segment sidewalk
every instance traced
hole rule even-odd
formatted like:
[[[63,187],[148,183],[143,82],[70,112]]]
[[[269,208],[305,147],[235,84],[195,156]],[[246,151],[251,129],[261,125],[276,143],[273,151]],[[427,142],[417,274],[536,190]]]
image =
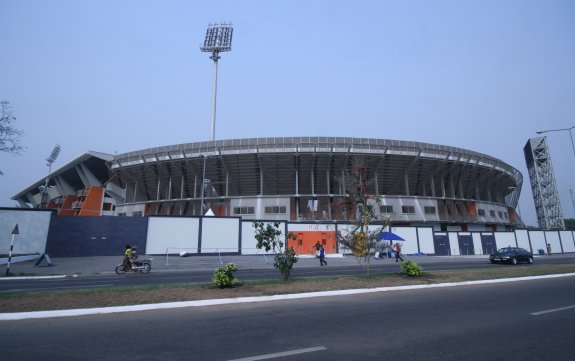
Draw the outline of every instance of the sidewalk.
[[[123,256],[101,256],[99,257],[63,257],[57,258],[51,257],[52,266],[47,265],[45,261],[38,267],[34,266],[35,260],[20,262],[11,262],[10,271],[14,276],[43,276],[66,275],[84,275],[113,274],[116,266],[122,262]],[[267,255],[260,255],[254,256],[250,255],[238,256],[196,256],[180,257],[176,255],[170,255],[168,259],[164,254],[153,256],[140,256],[139,259],[152,259],[152,272],[181,271],[212,271],[228,263],[234,263],[241,269],[273,269],[273,256]],[[357,265],[356,259],[352,256],[343,257],[339,255],[327,256],[328,262],[339,265]],[[314,267],[319,266],[319,261],[312,256],[302,256],[294,267]],[[0,279],[4,278],[6,268],[5,264],[0,267]]]
[[[104,274],[113,274],[116,266],[122,262],[123,256],[102,256],[100,257],[71,257],[51,258],[53,266],[48,266],[44,260],[39,267],[34,267],[35,261],[30,261],[11,263],[10,272],[15,276],[93,275]],[[152,272],[195,271],[212,271],[228,263],[234,263],[241,269],[273,269],[273,255],[267,255],[211,256],[196,256],[180,257],[176,255],[170,255],[168,259],[164,254],[153,256],[140,256],[140,259],[152,258]],[[409,259],[423,265],[431,263],[458,261],[464,259],[470,262],[487,262],[487,256],[483,255],[471,256],[414,256],[406,255],[404,259]],[[332,254],[325,256],[329,266],[341,267],[346,266],[359,266],[353,255]],[[293,268],[312,267],[319,267],[319,260],[313,256],[302,255]],[[371,265],[375,266],[383,264],[391,265],[396,263],[393,258],[377,259],[372,258]],[[5,275],[6,265],[1,265],[0,270],[0,279],[6,279]]]

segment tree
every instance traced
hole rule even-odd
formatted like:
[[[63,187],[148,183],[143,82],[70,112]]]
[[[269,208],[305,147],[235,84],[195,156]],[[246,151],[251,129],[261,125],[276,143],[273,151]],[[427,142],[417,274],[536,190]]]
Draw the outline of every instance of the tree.
[[[290,247],[288,247],[287,240],[296,238],[294,234],[289,233],[284,241],[282,241],[282,232],[279,228],[280,222],[274,222],[273,224],[254,221],[252,225],[255,230],[255,237],[257,241],[256,247],[260,249],[264,248],[267,253],[271,250],[275,253],[274,260],[274,267],[282,273],[284,280],[288,281],[293,264],[297,263],[298,259],[294,249]]]
[[[11,108],[8,101],[0,101],[0,151],[15,154],[20,154],[23,148],[20,144],[20,139],[24,133],[20,130],[14,128],[13,121],[17,119],[12,114]],[[0,176],[2,173],[0,170]]]
[[[389,218],[378,220],[373,211],[373,206],[381,203],[379,197],[368,194],[368,186],[370,182],[368,169],[361,165],[356,165],[348,172],[345,178],[345,183],[348,194],[346,198],[334,205],[334,207],[342,207],[346,209],[347,214],[355,214],[355,221],[349,229],[343,232],[339,230],[336,235],[339,243],[351,250],[357,261],[367,272],[370,277],[370,267],[371,255],[375,250],[380,240],[380,233],[391,223]],[[376,225],[370,229],[370,225]]]
[[[575,229],[575,219],[571,219],[573,218],[569,219],[564,219],[565,225],[565,229],[567,230],[574,231]]]

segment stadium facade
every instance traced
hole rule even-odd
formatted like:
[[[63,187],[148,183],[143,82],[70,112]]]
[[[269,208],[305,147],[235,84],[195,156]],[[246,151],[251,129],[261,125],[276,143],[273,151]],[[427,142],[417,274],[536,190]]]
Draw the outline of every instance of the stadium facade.
[[[519,171],[502,161],[488,155],[454,147],[417,142],[380,139],[332,137],[288,137],[221,140],[181,144],[147,149],[115,155],[89,151],[49,174],[48,207],[57,209],[60,215],[96,216],[101,215],[132,216],[189,216],[202,214],[202,203],[217,216],[240,216],[245,219],[327,222],[352,220],[356,214],[334,206],[347,196],[346,178],[353,167],[362,166],[368,170],[370,177],[368,192],[381,200],[373,203],[373,210],[378,218],[390,218],[393,225],[426,226],[443,231],[511,230],[522,224],[515,211],[521,190],[523,176]],[[40,206],[45,182],[44,177],[11,198],[24,207],[35,208]]]

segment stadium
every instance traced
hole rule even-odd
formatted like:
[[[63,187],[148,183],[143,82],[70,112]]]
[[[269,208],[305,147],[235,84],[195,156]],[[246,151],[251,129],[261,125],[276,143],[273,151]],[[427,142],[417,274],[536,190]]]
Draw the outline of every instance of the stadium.
[[[354,219],[355,214],[333,206],[347,196],[346,181],[350,170],[358,166],[366,168],[370,177],[367,191],[381,201],[373,204],[373,211],[378,218],[389,218],[394,226],[432,227],[435,231],[502,231],[513,230],[522,224],[515,211],[522,184],[522,175],[518,170],[500,160],[485,154],[454,147],[416,142],[366,138],[326,137],[280,137],[207,141],[145,149],[117,155],[94,152],[88,152],[67,163],[12,197],[21,207],[37,208],[44,204],[49,208],[56,209],[59,215],[80,216],[114,215],[119,216],[197,216],[207,212],[216,216],[230,216],[262,220],[285,220],[291,222],[344,222]]]

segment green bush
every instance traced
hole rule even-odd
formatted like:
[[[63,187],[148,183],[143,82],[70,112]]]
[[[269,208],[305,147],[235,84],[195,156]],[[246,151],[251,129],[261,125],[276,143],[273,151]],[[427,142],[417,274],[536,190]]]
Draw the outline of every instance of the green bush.
[[[232,287],[238,282],[234,275],[234,272],[238,270],[238,267],[234,263],[230,263],[214,271],[213,281],[215,285],[216,285],[220,288],[227,288]]]
[[[282,239],[282,232],[280,229],[280,222],[274,222],[273,224],[255,221],[251,224],[255,230],[255,238],[257,241],[256,248],[263,249],[267,252],[271,251],[275,254],[274,259],[274,267],[282,273],[284,280],[288,280],[294,264],[298,262],[298,257],[292,247],[288,247],[288,239],[296,240],[296,235],[290,232],[285,239],[285,243]]]
[[[409,260],[401,264],[401,269],[403,273],[409,276],[413,277],[417,277],[421,276],[423,272],[423,268],[418,264],[413,261]]]

